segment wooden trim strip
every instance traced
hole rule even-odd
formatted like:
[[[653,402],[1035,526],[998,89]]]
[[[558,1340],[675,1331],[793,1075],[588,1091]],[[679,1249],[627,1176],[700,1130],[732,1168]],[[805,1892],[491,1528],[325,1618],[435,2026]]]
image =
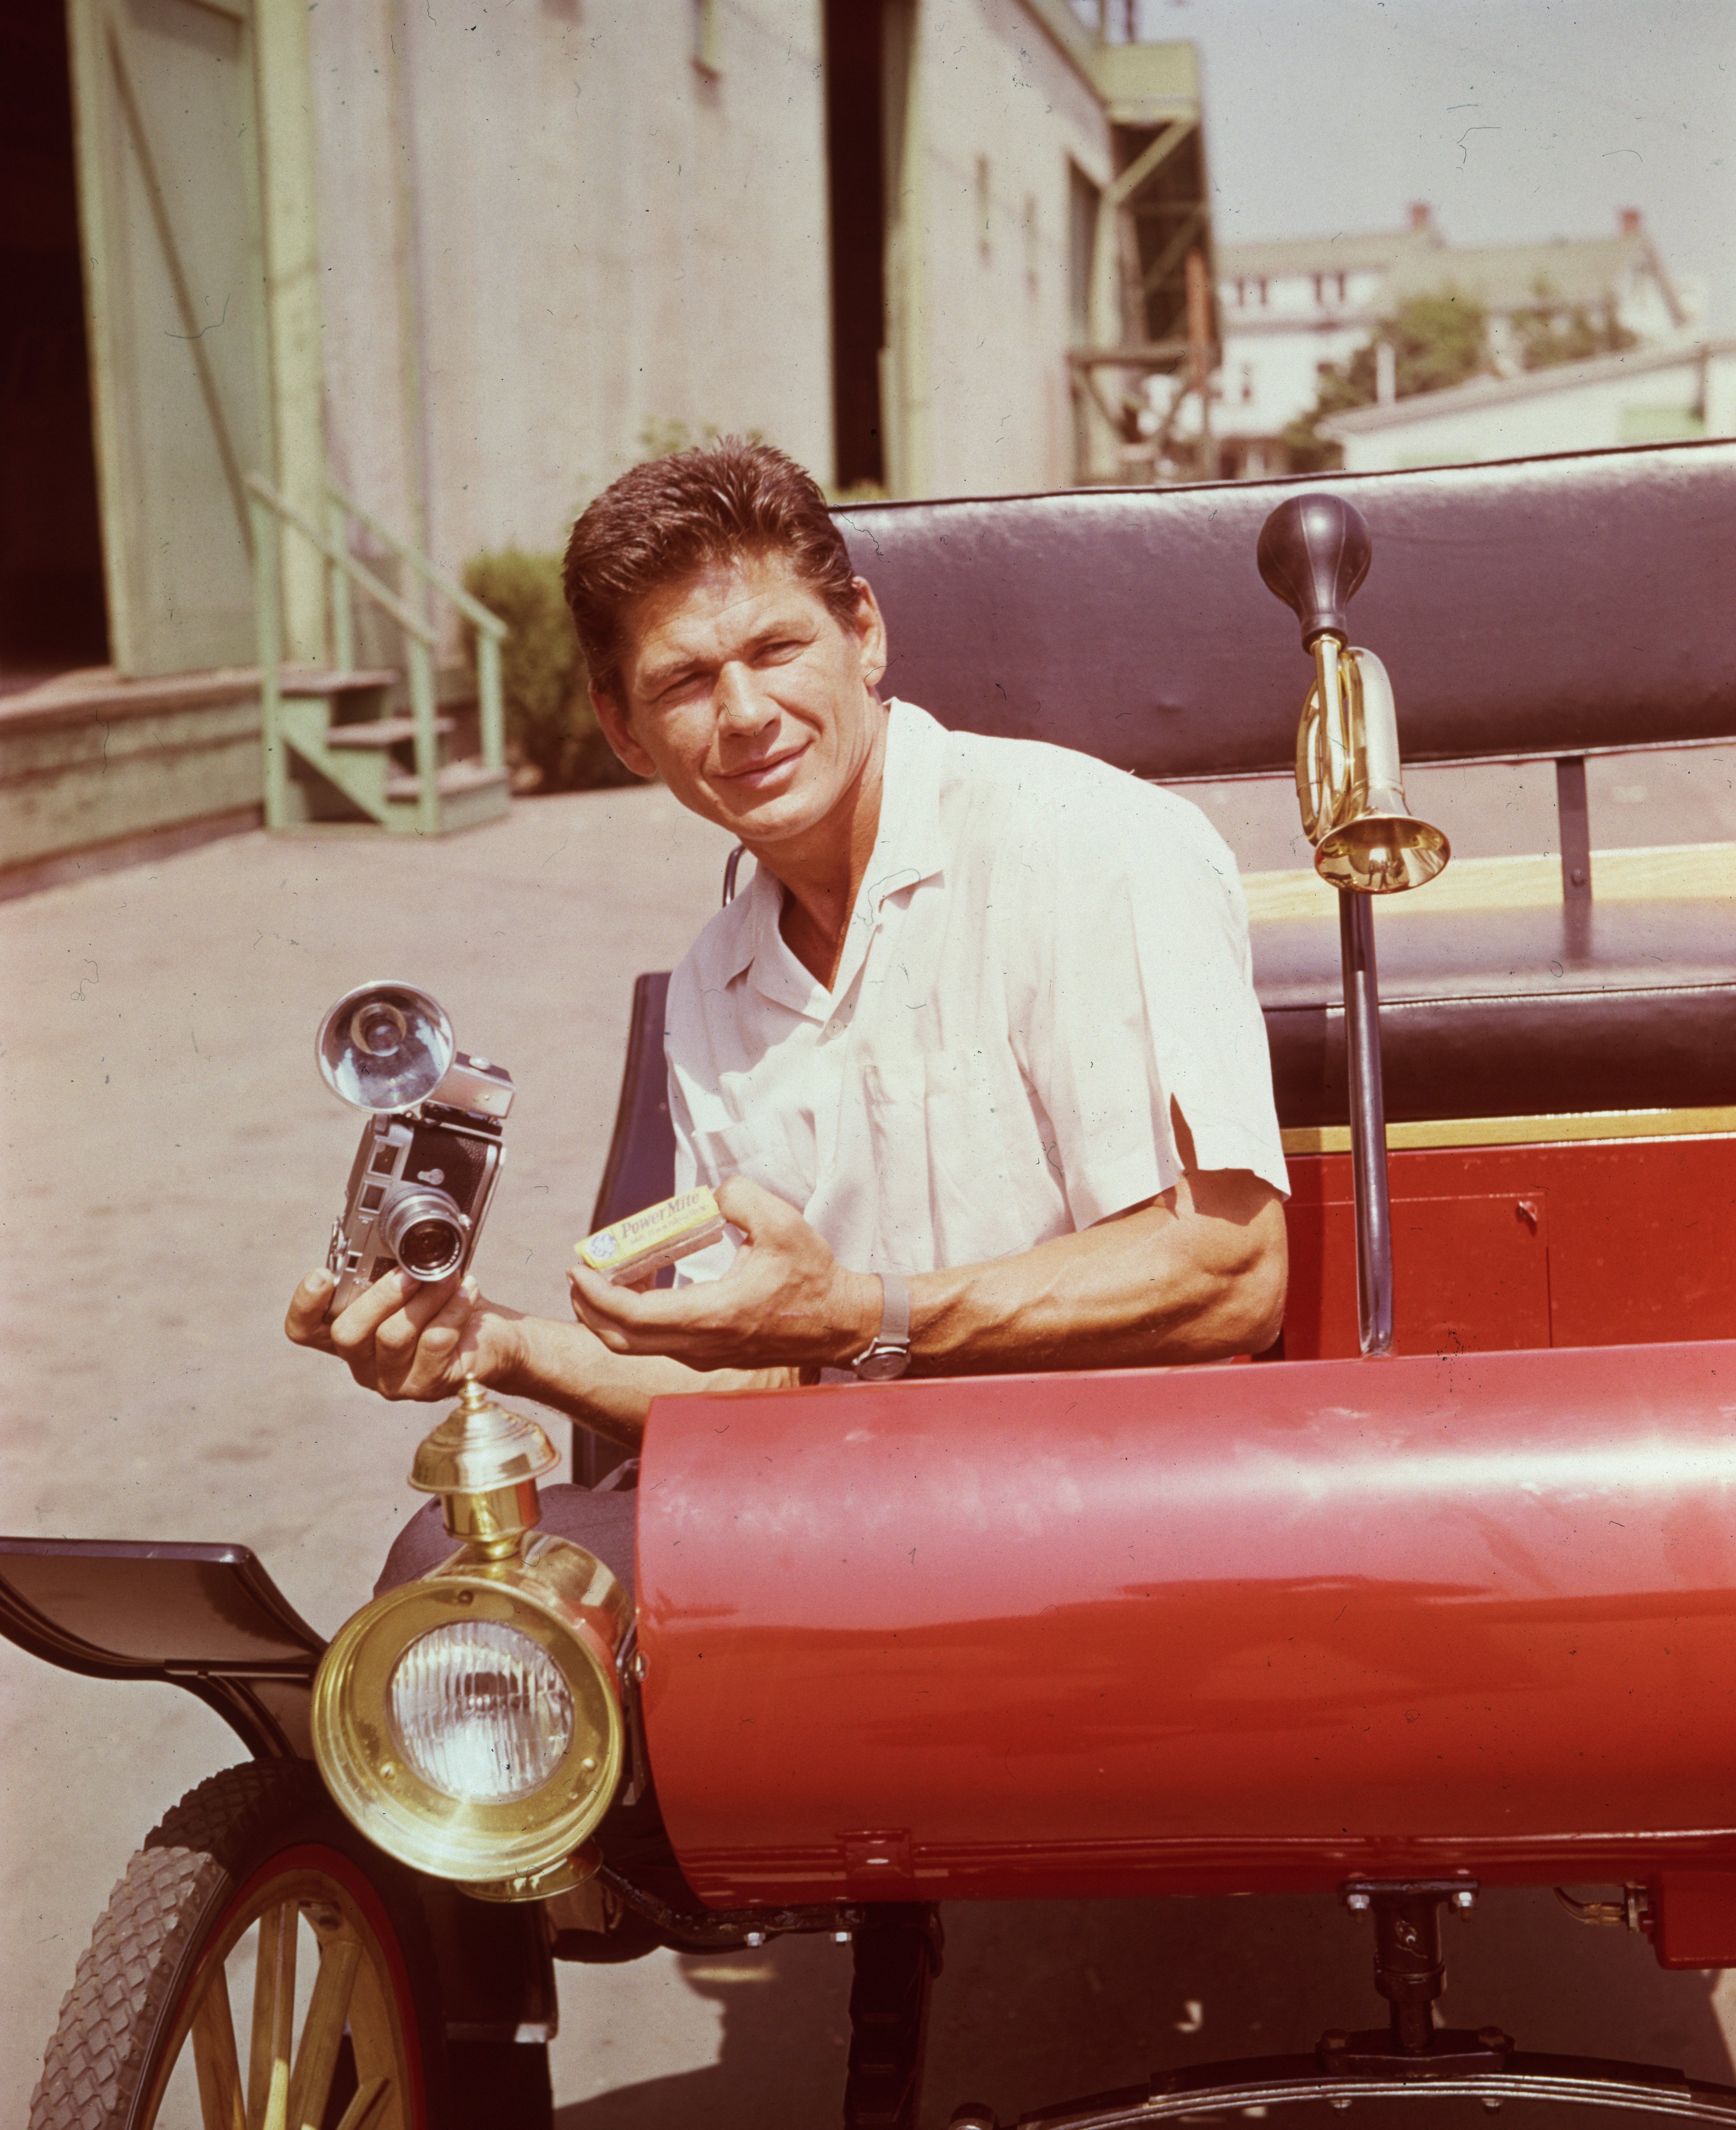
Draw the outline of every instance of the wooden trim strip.
[[[1667,900],[1720,900],[1736,897],[1736,844],[1728,843],[1595,851],[1590,860],[1592,895],[1596,903]],[[1379,897],[1380,920],[1455,911],[1560,906],[1562,899],[1561,861],[1554,853],[1497,858],[1456,860],[1434,881],[1418,891]],[[1242,883],[1251,918],[1255,921],[1291,919],[1330,919],[1335,914],[1335,891],[1309,869],[1244,875]]]
[[[1388,1151],[1533,1144],[1547,1144],[1612,1139],[1652,1139],[1678,1136],[1736,1135],[1736,1106],[1714,1106],[1388,1123],[1386,1134]],[[1280,1134],[1286,1155],[1344,1153],[1350,1149],[1349,1127],[1332,1125],[1287,1129]]]

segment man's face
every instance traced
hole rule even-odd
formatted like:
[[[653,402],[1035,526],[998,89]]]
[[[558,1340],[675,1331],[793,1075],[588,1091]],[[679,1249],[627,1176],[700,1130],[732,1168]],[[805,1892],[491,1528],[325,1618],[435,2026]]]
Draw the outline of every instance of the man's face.
[[[872,757],[884,715],[869,690],[885,666],[885,636],[878,608],[864,585],[854,622],[844,624],[782,558],[768,556],[718,566],[648,595],[629,611],[619,702],[595,691],[592,701],[615,752],[638,774],[659,773],[681,804],[759,848],[805,838],[841,808]]]

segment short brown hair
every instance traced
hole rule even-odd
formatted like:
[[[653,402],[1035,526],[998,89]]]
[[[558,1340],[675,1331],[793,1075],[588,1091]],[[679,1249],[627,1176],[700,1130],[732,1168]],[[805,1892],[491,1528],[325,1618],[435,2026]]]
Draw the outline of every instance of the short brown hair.
[[[845,543],[814,480],[800,465],[772,446],[731,437],[635,466],[591,502],[575,523],[563,559],[563,588],[594,685],[618,697],[626,608],[644,595],[713,566],[751,556],[781,556],[841,621],[853,621],[858,609],[857,581]]]

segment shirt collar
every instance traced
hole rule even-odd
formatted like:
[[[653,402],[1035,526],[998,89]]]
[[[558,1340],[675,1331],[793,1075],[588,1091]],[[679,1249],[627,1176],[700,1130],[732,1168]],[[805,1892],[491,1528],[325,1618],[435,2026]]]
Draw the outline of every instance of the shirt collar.
[[[931,716],[915,705],[895,698],[888,704],[880,819],[875,843],[852,923],[870,932],[880,905],[887,896],[914,886],[943,871],[940,795],[945,730]],[[729,907],[733,921],[723,962],[723,979],[727,983],[757,963],[759,976],[768,978],[781,961],[782,886],[768,871],[757,865],[752,881]],[[847,964],[857,958],[846,951]]]

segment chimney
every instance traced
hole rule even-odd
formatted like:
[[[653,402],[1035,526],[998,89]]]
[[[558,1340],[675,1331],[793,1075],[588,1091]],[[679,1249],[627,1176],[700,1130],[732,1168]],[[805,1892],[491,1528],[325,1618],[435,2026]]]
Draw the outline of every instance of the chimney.
[[[1429,232],[1432,227],[1432,213],[1431,203],[1425,202],[1412,202],[1408,208],[1408,227],[1412,233],[1421,234]]]
[[[1624,208],[1619,211],[1619,232],[1624,237],[1638,236],[1642,232],[1642,214],[1639,209],[1633,208]]]

